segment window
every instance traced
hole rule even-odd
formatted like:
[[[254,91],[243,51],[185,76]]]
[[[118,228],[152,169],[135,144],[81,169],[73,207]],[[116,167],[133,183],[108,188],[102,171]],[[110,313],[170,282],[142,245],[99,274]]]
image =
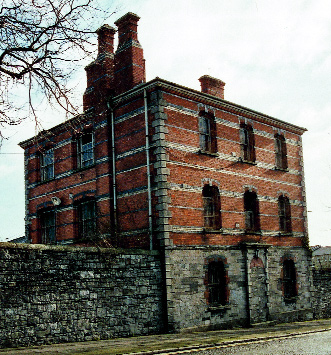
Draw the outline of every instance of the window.
[[[90,201],[85,201],[81,202],[78,206],[78,226],[79,238],[82,238],[91,236],[95,233],[96,227],[96,210],[95,201],[93,200],[88,200]]]
[[[40,214],[40,225],[41,237],[40,239],[42,244],[54,244],[56,241],[56,223],[55,212],[53,211],[46,211],[41,213]]]
[[[202,192],[203,201],[204,215],[204,227],[207,228],[218,229],[221,227],[220,204],[220,197],[218,188],[215,186],[205,185]]]
[[[288,166],[287,161],[287,151],[285,139],[283,135],[277,134],[275,136],[276,156],[276,168],[279,169],[283,170],[287,169]]]
[[[279,214],[279,228],[281,232],[289,233],[292,231],[291,222],[291,212],[289,198],[285,196],[281,195],[283,196],[279,196],[278,202]]]
[[[53,149],[50,149],[41,154],[40,158],[41,164],[41,181],[45,181],[50,180],[54,178],[54,153]]]
[[[199,135],[200,143],[200,148],[202,152],[209,153],[216,153],[217,151],[216,123],[215,120],[213,116],[204,112],[201,112],[199,118],[199,127],[200,137]]]
[[[79,138],[78,143],[78,168],[83,168],[88,167],[94,164],[94,147],[93,134],[91,133],[86,133]]]
[[[285,302],[290,303],[291,303],[295,302],[297,294],[297,293],[296,270],[295,265],[293,260],[289,259],[283,261],[283,293]]]
[[[228,303],[227,280],[225,267],[223,261],[211,261],[208,265],[208,275],[207,279],[208,287],[207,285],[208,295],[208,304],[211,306],[224,306]]]
[[[242,124],[241,123],[240,130],[240,139],[242,155],[242,159],[245,161],[250,162],[255,162],[255,145],[253,129],[250,125]]]
[[[246,191],[244,195],[245,222],[246,230],[246,231],[251,232],[258,231],[260,230],[259,215],[259,208],[258,203],[257,196],[255,192]]]

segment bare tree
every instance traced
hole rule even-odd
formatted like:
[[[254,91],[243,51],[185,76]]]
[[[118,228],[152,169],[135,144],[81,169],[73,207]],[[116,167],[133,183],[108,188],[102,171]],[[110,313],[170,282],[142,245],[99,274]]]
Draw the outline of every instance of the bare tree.
[[[37,123],[41,123],[35,110],[39,103],[46,99],[48,103],[58,105],[71,115],[77,113],[77,109],[72,100],[73,88],[68,87],[68,82],[77,66],[77,62],[89,56],[93,47],[91,40],[95,27],[100,25],[101,21],[110,16],[111,12],[107,9],[101,11],[95,0],[0,0],[0,33],[1,37],[0,46],[0,139],[2,136],[1,131],[5,126],[18,124],[25,118],[32,114]]]

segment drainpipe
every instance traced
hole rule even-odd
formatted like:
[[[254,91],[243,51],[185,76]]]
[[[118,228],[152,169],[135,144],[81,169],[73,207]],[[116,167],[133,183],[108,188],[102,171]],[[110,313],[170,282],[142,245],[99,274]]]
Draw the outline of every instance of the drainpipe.
[[[270,319],[270,312],[269,305],[270,295],[269,270],[268,250],[268,249],[266,246],[265,251],[265,268],[266,286],[266,299],[267,311],[266,320],[269,321]]]
[[[116,167],[115,140],[115,136],[114,131],[115,127],[114,122],[114,114],[113,109],[110,106],[111,125],[111,141],[112,161],[112,179],[113,199],[113,203],[114,223],[115,237],[117,243],[117,204],[116,183]]]
[[[248,246],[246,245],[244,245],[244,255],[245,271],[245,275],[246,295],[246,307],[247,319],[247,323],[248,327],[251,326],[251,322],[250,305],[250,288],[249,281],[250,283],[249,273],[249,269],[248,250]]]
[[[154,249],[153,248],[153,242],[152,235],[153,237],[152,215],[152,206],[151,185],[150,163],[149,150],[149,137],[148,116],[147,95],[146,89],[144,89],[144,98],[145,120],[145,136],[146,140],[145,141],[146,163],[147,172],[148,202],[148,209],[149,231],[149,242],[150,250]]]

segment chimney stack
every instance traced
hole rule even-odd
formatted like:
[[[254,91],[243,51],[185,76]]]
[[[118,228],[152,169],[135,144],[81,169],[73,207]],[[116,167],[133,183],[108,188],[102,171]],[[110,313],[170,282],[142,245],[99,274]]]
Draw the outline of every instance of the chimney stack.
[[[218,97],[219,98],[224,99],[224,89],[225,83],[219,79],[212,77],[208,75],[205,75],[199,78],[199,79],[201,86],[201,92]]]
[[[113,88],[114,70],[114,37],[116,30],[112,27],[106,24],[105,24],[96,31],[98,35],[98,55],[96,60],[91,63],[85,68],[87,77],[87,87],[83,97],[83,107],[84,111],[107,99]]]
[[[119,40],[118,47],[115,53],[114,81],[116,94],[122,93],[131,89],[137,85],[146,81],[145,76],[145,61],[143,57],[143,50],[138,40],[137,31],[139,18],[136,14],[129,12],[114,23],[118,28],[118,36]]]

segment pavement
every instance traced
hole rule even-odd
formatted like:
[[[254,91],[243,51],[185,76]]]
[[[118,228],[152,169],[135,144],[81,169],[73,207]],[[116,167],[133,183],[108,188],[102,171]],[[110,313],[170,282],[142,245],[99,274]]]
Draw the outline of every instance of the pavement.
[[[33,355],[38,354],[57,355],[62,354],[77,355],[81,354],[88,355],[104,355],[127,354],[152,355],[157,354],[178,354],[182,352],[193,352],[209,348],[233,346],[239,344],[266,341],[273,339],[280,339],[285,337],[300,336],[311,333],[331,331],[331,319],[323,319],[311,321],[269,325],[261,324],[248,328],[240,328],[224,330],[169,334],[165,334],[144,336],[84,342],[46,345],[25,348],[5,349],[0,349],[0,355]]]

